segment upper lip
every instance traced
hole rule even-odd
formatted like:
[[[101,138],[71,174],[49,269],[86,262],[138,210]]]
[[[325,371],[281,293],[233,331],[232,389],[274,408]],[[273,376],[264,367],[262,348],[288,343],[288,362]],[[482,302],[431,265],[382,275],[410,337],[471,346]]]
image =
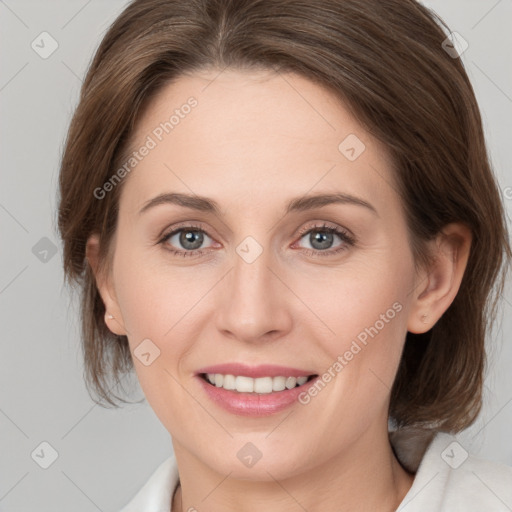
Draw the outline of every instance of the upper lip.
[[[198,370],[196,374],[204,374],[208,373],[241,376],[245,376],[253,378],[265,377],[286,376],[298,377],[303,376],[316,375],[316,373],[312,371],[284,366],[267,364],[255,366],[250,366],[243,363],[235,363],[227,363],[205,367]]]

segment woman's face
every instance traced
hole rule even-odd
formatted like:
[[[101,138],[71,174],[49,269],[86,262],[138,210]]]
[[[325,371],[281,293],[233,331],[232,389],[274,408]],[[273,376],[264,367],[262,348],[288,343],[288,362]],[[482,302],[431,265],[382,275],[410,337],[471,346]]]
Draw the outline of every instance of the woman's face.
[[[228,71],[187,75],[165,88],[143,114],[131,143],[138,153],[122,190],[111,278],[112,296],[118,306],[108,309],[115,317],[108,325],[117,332],[127,333],[138,377],[147,400],[171,435],[176,452],[186,453],[218,472],[246,479],[284,478],[318,465],[343,452],[349,455],[352,446],[364,438],[368,445],[386,435],[389,399],[411,314],[416,280],[404,214],[393,181],[392,163],[381,144],[371,137],[332,94],[298,75]],[[294,390],[251,395],[210,385],[199,375],[206,367],[229,364],[249,366],[218,369],[217,373],[244,376],[259,375],[258,390],[268,391],[270,384],[283,387],[283,377],[319,375]],[[189,206],[166,200],[148,203],[163,194],[185,194]],[[259,374],[249,372],[262,365],[278,365],[286,369],[263,368]],[[321,195],[340,198],[338,202],[309,199]],[[241,378],[236,385],[254,385],[254,380]],[[227,377],[227,388],[235,381]],[[206,206],[214,202],[218,210]]]

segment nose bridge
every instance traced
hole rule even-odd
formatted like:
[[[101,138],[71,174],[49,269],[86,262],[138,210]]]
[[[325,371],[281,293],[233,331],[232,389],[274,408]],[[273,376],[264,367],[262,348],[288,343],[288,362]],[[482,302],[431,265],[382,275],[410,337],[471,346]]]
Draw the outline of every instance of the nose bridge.
[[[265,243],[259,243],[254,237],[247,237],[235,248],[232,271],[226,276],[225,294],[218,312],[219,329],[230,332],[237,338],[241,340],[256,340],[269,332],[282,331],[287,325],[288,313],[284,307],[284,296],[279,290],[280,282],[273,273],[275,265],[275,259],[270,249],[270,243],[267,238]]]
[[[234,266],[231,278],[231,290],[232,298],[236,306],[240,308],[240,313],[249,308],[256,314],[258,309],[262,309],[271,302],[272,290],[273,286],[272,279],[276,279],[275,278],[269,268],[272,264],[273,258],[268,244],[264,246],[251,237],[247,237],[236,249],[236,254],[234,258]]]
[[[237,234],[242,237],[240,242],[234,248],[233,263],[234,267],[231,277],[231,291],[237,302],[241,304],[256,301],[252,306],[263,305],[261,299],[270,293],[272,286],[272,279],[276,279],[268,267],[275,266],[275,260],[272,250],[271,234],[266,228],[267,224],[257,210],[251,210],[238,218],[243,229]]]

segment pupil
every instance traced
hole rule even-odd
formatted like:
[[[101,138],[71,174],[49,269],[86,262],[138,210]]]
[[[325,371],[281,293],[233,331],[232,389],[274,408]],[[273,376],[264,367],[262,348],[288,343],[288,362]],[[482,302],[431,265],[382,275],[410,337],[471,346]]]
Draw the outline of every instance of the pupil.
[[[202,244],[203,240],[203,236],[200,232],[196,231],[181,232],[180,241],[183,247],[193,250],[199,248]],[[192,243],[192,246],[186,245]],[[195,243],[194,241],[195,238]]]
[[[313,247],[315,247],[315,243],[320,243],[320,247],[317,248],[324,248],[322,249],[328,248],[332,242],[333,233],[317,232],[316,233],[312,235],[311,243]]]

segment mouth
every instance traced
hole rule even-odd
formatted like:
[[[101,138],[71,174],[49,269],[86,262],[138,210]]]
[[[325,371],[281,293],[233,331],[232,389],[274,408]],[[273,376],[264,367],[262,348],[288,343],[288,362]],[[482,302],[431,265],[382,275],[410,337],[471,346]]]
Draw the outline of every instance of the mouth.
[[[226,390],[244,394],[256,395],[261,394],[275,394],[285,392],[292,389],[304,386],[309,382],[318,376],[318,374],[305,375],[301,376],[289,376],[285,375],[279,376],[266,376],[255,378],[243,375],[239,375],[215,373],[200,373],[199,377],[205,381],[208,385]]]
[[[263,417],[277,413],[298,404],[300,396],[305,393],[306,388],[315,384],[320,377],[310,369],[271,364],[249,365],[239,362],[227,362],[198,369],[195,376],[200,384],[205,394],[212,403],[230,413],[239,416]]]

